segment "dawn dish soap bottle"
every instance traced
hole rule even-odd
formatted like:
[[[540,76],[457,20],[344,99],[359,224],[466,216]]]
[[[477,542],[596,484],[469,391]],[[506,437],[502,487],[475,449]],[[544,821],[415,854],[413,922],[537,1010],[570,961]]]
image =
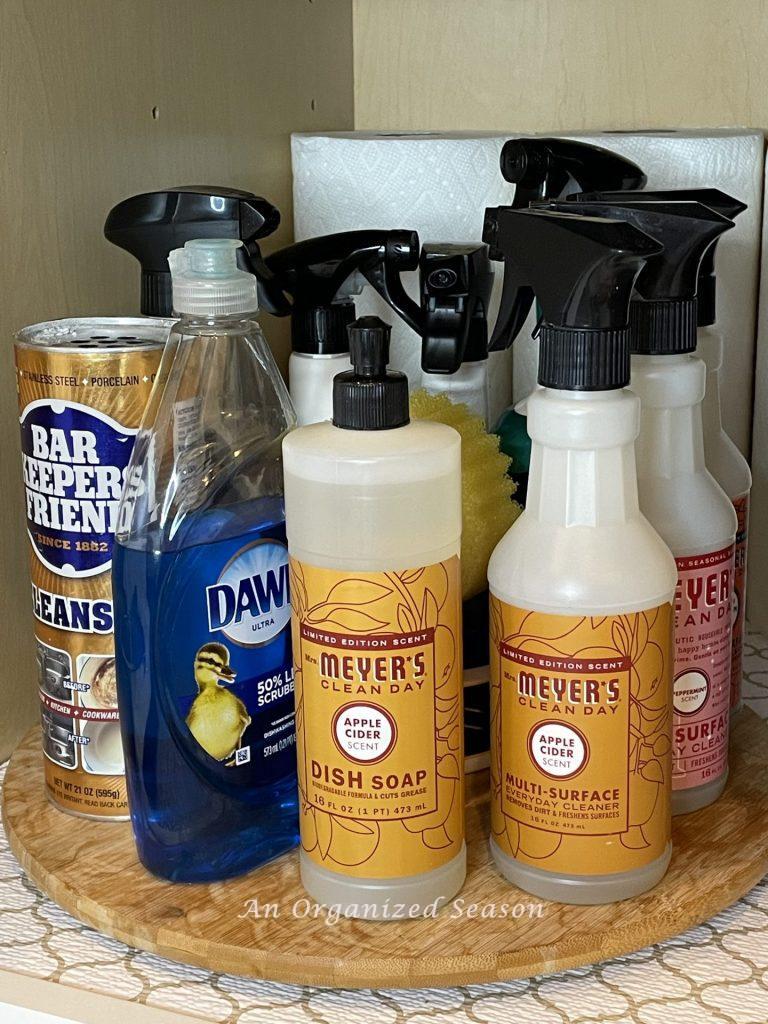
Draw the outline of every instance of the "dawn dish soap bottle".
[[[181,320],[173,327],[131,460],[119,513],[113,566],[117,675],[131,814],[140,860],[155,875],[178,882],[210,882],[243,873],[291,848],[298,840],[288,564],[284,519],[281,444],[294,419],[289,397],[255,316],[258,307],[256,278],[236,268],[237,239],[196,239],[170,254],[174,307]]]

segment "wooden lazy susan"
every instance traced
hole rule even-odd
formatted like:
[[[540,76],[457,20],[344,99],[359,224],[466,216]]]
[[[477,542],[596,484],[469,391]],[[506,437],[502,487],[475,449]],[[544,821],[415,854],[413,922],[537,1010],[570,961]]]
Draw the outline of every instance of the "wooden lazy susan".
[[[340,987],[421,987],[458,985],[524,977],[597,962],[663,940],[709,918],[742,896],[768,871],[768,724],[746,709],[734,721],[730,780],[723,796],[714,806],[674,821],[674,856],[667,877],[648,895],[601,907],[574,907],[544,902],[537,914],[536,900],[509,886],[495,871],[487,850],[488,813],[486,773],[470,777],[468,815],[469,871],[459,915],[449,906],[434,919],[388,923],[342,921],[332,924],[305,915],[309,904],[300,885],[295,853],[238,880],[205,886],[182,886],[161,882],[144,871],[136,857],[129,825],[77,820],[58,811],[47,802],[40,780],[38,731],[31,732],[12,757],[4,787],[3,815],[11,847],[29,877],[53,900],[83,922],[126,943],[176,960],[215,970],[285,982]]]

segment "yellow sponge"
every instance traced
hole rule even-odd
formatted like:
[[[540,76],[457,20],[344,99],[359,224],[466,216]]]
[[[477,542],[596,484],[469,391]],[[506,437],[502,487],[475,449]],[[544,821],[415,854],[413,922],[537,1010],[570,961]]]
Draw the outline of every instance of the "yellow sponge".
[[[462,588],[465,601],[487,588],[487,565],[494,547],[522,511],[522,507],[511,499],[517,485],[506,475],[511,460],[499,451],[499,437],[487,432],[482,420],[464,404],[454,403],[445,395],[431,395],[422,389],[411,395],[411,416],[416,419],[426,419],[447,424],[457,430],[462,439],[462,499],[463,503],[462,568]]]

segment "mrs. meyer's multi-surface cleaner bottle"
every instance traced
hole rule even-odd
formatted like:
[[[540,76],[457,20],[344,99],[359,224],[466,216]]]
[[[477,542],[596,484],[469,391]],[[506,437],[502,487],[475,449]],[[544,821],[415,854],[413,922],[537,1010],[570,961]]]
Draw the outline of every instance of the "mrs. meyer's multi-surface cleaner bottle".
[[[527,508],[496,547],[488,569],[491,601],[491,853],[507,880],[540,897],[570,903],[595,904],[628,898],[650,889],[665,873],[671,852],[672,599],[676,581],[675,560],[639,509],[634,447],[639,425],[640,400],[626,389],[630,374],[628,308],[634,281],[648,259],[661,250],[654,238],[623,222],[546,211],[488,210],[485,236],[494,257],[505,260],[505,282],[496,333],[518,329],[517,302],[531,289],[541,308],[538,384],[527,403],[532,452]]]
[[[151,872],[174,881],[211,881],[242,873],[290,848],[298,839],[288,565],[283,505],[281,443],[293,420],[290,400],[257,322],[256,278],[236,268],[237,239],[197,239],[170,254],[174,308],[181,318],[173,328],[135,448],[119,513],[113,569],[117,670],[130,808],[140,859]]]

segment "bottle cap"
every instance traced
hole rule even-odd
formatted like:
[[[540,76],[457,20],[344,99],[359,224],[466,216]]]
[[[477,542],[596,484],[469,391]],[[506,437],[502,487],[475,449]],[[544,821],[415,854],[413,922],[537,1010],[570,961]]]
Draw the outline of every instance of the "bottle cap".
[[[294,306],[291,316],[291,331],[292,351],[310,355],[334,355],[349,352],[348,326],[356,319],[355,303],[343,301],[329,304],[308,307]]]
[[[333,425],[344,429],[365,430],[386,430],[406,425],[410,422],[408,384],[407,377],[402,373],[387,370],[391,327],[377,317],[367,316],[354,321],[348,328],[350,353],[353,369],[336,375],[333,386]]]
[[[202,316],[200,317],[254,313],[258,310],[257,281],[253,275],[239,269],[237,265],[237,252],[243,243],[235,239],[192,239],[182,248],[174,250],[167,256],[172,278],[174,312]]]

